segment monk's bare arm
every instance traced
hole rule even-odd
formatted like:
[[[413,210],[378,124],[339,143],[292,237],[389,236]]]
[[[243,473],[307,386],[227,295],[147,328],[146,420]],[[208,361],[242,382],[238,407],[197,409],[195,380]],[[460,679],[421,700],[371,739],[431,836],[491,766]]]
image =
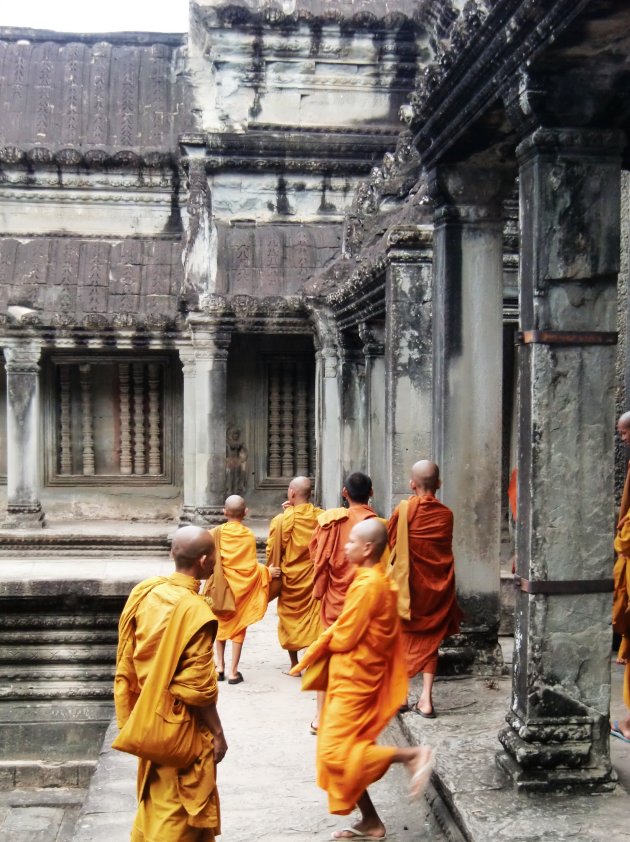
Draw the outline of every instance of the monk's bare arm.
[[[625,517],[615,539],[614,547],[617,553],[626,556],[630,555],[630,517]]]
[[[226,754],[228,748],[218,711],[215,703],[211,703],[198,709],[198,714],[202,721],[206,724],[213,736],[214,740],[214,754],[216,763],[220,762]]]

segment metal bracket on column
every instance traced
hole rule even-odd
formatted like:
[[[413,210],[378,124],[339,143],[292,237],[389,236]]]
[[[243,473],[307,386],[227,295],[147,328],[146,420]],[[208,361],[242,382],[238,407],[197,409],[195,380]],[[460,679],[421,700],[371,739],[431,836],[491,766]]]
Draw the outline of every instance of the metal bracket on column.
[[[614,332],[582,331],[540,330],[525,330],[516,332],[516,345],[522,345],[535,344],[577,346],[602,345],[616,345],[618,340],[618,334]]]
[[[539,594],[552,595],[565,595],[609,593],[614,591],[614,579],[576,580],[530,580],[515,574],[514,579],[515,586],[525,593],[533,595]]]

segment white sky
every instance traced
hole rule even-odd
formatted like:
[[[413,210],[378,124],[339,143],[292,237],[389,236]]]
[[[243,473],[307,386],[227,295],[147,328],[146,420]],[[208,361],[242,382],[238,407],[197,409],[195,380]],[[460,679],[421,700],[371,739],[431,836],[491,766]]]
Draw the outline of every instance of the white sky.
[[[0,0],[0,27],[7,26],[53,30],[61,32],[95,32],[140,31],[181,33],[188,31],[188,0],[95,0]]]

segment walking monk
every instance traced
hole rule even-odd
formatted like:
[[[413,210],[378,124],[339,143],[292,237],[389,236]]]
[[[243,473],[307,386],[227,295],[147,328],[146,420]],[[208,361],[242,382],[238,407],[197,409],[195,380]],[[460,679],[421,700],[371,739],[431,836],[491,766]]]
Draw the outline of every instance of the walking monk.
[[[402,748],[376,745],[375,740],[406,696],[407,681],[397,605],[396,586],[385,576],[379,561],[387,543],[387,529],[379,519],[371,518],[354,525],[345,546],[346,559],[354,571],[343,609],[338,618],[307,651],[301,662],[291,671],[295,674],[305,667],[308,680],[310,665],[329,657],[327,690],[317,741],[317,784],[328,792],[330,813],[348,815],[357,805],[361,814],[360,821],[354,825],[333,833],[331,839],[385,838],[386,832],[367,791],[368,786],[383,776],[392,763],[404,763],[412,775],[411,794],[418,795],[428,778],[433,751],[426,746]]]
[[[219,624],[217,636],[217,658],[218,680],[225,680],[225,651],[227,639],[232,642],[231,670],[228,674],[228,684],[240,684],[244,679],[238,669],[247,627],[261,620],[265,614],[268,606],[270,580],[281,575],[279,569],[262,565],[257,562],[255,535],[242,522],[247,513],[245,500],[237,495],[231,495],[225,500],[224,513],[228,521],[210,531],[217,549],[217,563],[221,564],[226,579],[235,601],[235,610],[231,615],[219,617]]]
[[[413,495],[395,510],[388,523],[389,545],[395,552],[391,574],[399,587],[399,611],[403,619],[402,626],[408,678],[422,671],[423,683],[421,695],[412,710],[425,718],[434,718],[432,688],[437,666],[439,645],[448,636],[458,633],[462,614],[457,604],[452,545],[453,515],[450,509],[436,499],[435,494],[440,486],[439,469],[435,463],[423,460],[413,465],[410,483]]]
[[[313,596],[313,565],[309,553],[309,544],[315,528],[317,516],[323,512],[310,502],[312,487],[310,479],[298,475],[289,483],[284,511],[271,521],[266,548],[267,564],[280,568],[282,572],[282,586],[278,600],[278,636],[281,647],[289,652],[291,668],[297,664],[299,650],[307,647],[318,637],[321,630],[320,606]]]
[[[212,842],[220,832],[219,802],[215,778],[215,766],[225,755],[227,747],[216,705],[218,693],[212,650],[217,623],[204,599],[198,593],[200,582],[211,574],[214,564],[214,544],[207,531],[195,526],[185,526],[174,534],[171,551],[176,570],[170,577],[157,577],[143,581],[132,590],[121,616],[114,692],[118,724],[123,730],[113,746],[129,752],[129,739],[137,741],[140,731],[155,713],[156,696],[143,700],[142,688],[152,691],[156,683],[164,698],[170,698],[174,712],[184,706],[190,710],[199,745],[196,760],[186,768],[175,768],[170,743],[157,744],[164,757],[157,760],[139,759],[137,789],[139,805],[131,836],[133,842]],[[137,719],[142,710],[146,717]]]
[[[625,665],[624,688],[624,702],[630,709],[630,468],[629,468],[622,498],[614,547],[617,554],[614,569],[613,630],[622,637],[617,657],[617,663]],[[630,741],[630,715],[612,725],[611,733],[615,736]],[[617,427],[622,442],[626,445],[630,444],[630,411],[619,418]]]

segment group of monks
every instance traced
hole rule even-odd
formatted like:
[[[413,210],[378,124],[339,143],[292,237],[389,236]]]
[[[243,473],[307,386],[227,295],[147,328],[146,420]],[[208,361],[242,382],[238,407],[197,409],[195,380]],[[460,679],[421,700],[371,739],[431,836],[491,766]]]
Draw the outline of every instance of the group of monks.
[[[311,503],[311,480],[298,476],[291,481],[282,512],[271,521],[264,565],[257,562],[255,535],[242,523],[247,513],[244,499],[235,495],[227,498],[224,511],[226,522],[210,532],[191,525],[176,531],[171,549],[176,573],[144,581],[132,591],[121,618],[115,692],[120,737],[113,745],[139,755],[138,806],[131,842],[210,842],[221,830],[215,771],[227,748],[217,708],[217,681],[239,684],[245,680],[238,668],[247,628],[264,616],[270,600],[278,596],[278,641],[289,654],[289,674],[302,677],[304,689],[317,689],[317,712],[309,727],[317,737],[317,783],[328,792],[330,812],[346,816],[358,806],[361,820],[332,834],[333,839],[381,839],[386,832],[366,789],[394,763],[403,763],[411,775],[411,794],[420,793],[430,774],[432,750],[426,746],[403,748],[376,745],[377,736],[397,710],[434,718],[432,689],[440,641],[458,631],[461,614],[456,601],[452,546],[453,514],[434,496],[441,485],[437,465],[423,460],[412,467],[410,499],[402,501],[387,522],[368,505],[373,492],[371,478],[358,471],[347,477],[342,492],[344,506],[323,511]],[[168,737],[162,756],[144,755],[136,741],[124,740],[138,725],[131,714],[150,675],[159,669],[158,646],[165,637],[174,642],[168,660],[174,671],[159,672],[164,687],[154,713],[159,726],[184,719],[180,733],[189,735],[192,726],[199,730],[198,755],[187,768],[176,768],[168,758],[177,755],[174,737]],[[422,693],[411,707],[407,695],[408,678],[422,672]],[[195,610],[188,611],[173,630],[178,602],[197,594]],[[228,639],[232,650],[228,670],[225,658]],[[212,645],[216,638],[216,669],[212,662]]]

